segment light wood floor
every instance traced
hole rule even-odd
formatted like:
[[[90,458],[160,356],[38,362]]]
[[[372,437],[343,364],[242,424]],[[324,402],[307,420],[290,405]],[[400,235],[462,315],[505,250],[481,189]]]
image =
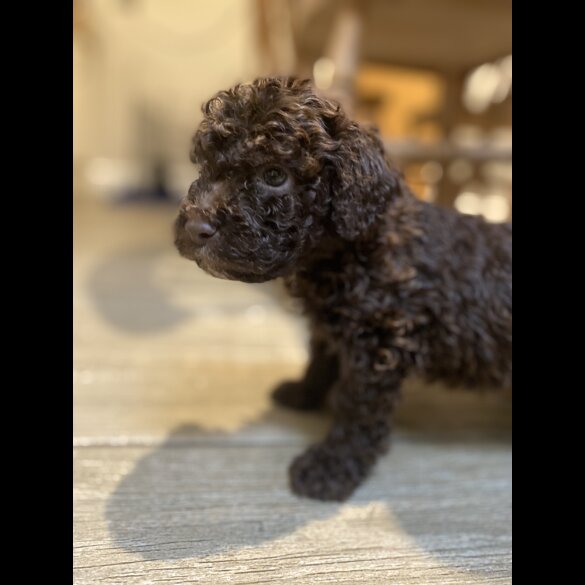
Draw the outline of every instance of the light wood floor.
[[[290,413],[272,406],[268,398],[271,387],[283,378],[299,376],[306,358],[304,324],[284,303],[276,285],[249,285],[212,279],[178,256],[173,249],[170,225],[175,211],[169,207],[120,206],[79,199],[74,203],[74,584],[292,584],[507,584],[511,582],[511,405],[506,397],[446,391],[409,381],[392,448],[366,484],[345,505],[320,503],[297,498],[288,491],[286,469],[292,457],[326,432],[327,415]]]

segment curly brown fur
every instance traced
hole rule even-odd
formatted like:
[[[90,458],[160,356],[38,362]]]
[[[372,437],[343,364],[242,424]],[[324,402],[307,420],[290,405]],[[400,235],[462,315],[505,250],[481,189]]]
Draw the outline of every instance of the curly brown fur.
[[[200,166],[200,176],[192,185],[175,224],[175,243],[181,254],[215,276],[255,283],[283,276],[290,293],[302,300],[312,331],[311,360],[303,381],[283,383],[273,394],[279,403],[299,409],[318,408],[328,396],[334,412],[334,423],[325,439],[297,458],[290,467],[291,487],[300,495],[327,500],[345,500],[370,472],[378,456],[388,448],[392,415],[404,376],[413,373],[467,387],[511,385],[512,235],[510,224],[496,224],[424,203],[413,196],[387,157],[377,135],[347,118],[337,104],[316,95],[306,81],[268,77],[219,93],[203,107],[204,118],[193,139],[192,160]]]

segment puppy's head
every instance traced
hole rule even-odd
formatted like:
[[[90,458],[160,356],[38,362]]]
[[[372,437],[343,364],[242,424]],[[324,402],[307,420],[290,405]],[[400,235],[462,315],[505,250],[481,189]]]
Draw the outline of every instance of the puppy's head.
[[[203,106],[204,117],[193,139],[191,160],[199,166],[200,176],[191,186],[175,223],[175,243],[180,253],[214,276],[251,282],[260,282],[291,273],[317,248],[324,234],[347,240],[354,240],[364,234],[383,210],[398,178],[385,161],[383,146],[376,135],[361,128],[345,116],[337,104],[316,95],[308,82],[287,78],[263,78],[219,93]]]

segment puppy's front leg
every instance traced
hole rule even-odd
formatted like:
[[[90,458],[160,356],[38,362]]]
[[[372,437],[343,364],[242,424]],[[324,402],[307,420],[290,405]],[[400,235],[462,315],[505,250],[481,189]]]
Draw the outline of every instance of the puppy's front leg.
[[[321,442],[312,446],[303,454],[295,459],[290,468],[291,488],[299,495],[322,500],[344,501],[371,471],[379,455],[387,450],[391,429],[391,416],[405,369],[400,362],[389,365],[376,360],[371,351],[354,349],[341,357],[341,379],[334,389],[332,405],[334,413],[334,423],[325,439]]]
[[[280,384],[273,392],[273,399],[278,403],[287,407],[302,410],[309,410],[321,407],[329,390],[337,380],[339,376],[337,357],[326,344],[313,333],[310,350],[310,360],[303,379],[298,381],[286,381]]]

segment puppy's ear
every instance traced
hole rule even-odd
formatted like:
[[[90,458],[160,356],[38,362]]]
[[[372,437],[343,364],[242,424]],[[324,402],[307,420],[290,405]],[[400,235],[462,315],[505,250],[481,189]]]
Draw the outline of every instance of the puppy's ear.
[[[338,107],[335,115],[324,118],[324,126],[335,143],[335,149],[327,154],[332,175],[331,180],[331,189],[332,219],[337,232],[343,239],[354,240],[364,233],[386,208],[391,197],[400,190],[400,177],[398,172],[391,168],[386,158],[384,148],[376,131],[367,129],[348,119]]]

